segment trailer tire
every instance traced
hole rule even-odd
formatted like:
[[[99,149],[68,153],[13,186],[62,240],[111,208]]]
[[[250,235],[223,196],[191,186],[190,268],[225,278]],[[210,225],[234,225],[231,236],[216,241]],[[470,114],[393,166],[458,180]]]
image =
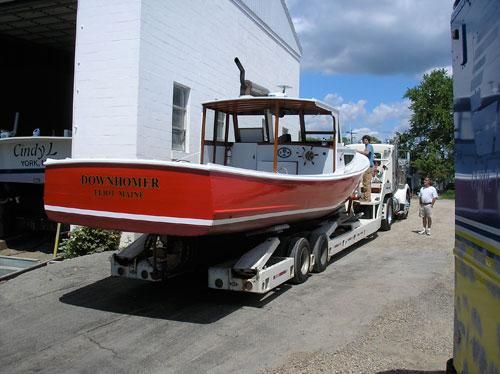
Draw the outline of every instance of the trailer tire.
[[[290,282],[294,284],[299,284],[303,283],[308,279],[308,275],[310,264],[310,248],[309,243],[307,239],[303,237],[297,237],[292,239],[289,246],[289,257],[293,257],[294,261],[294,277],[290,279]]]
[[[381,224],[381,230],[384,231],[390,231],[394,216],[393,211],[393,202],[392,198],[388,198],[386,202],[386,207],[385,218],[382,219]]]
[[[313,272],[320,273],[327,269],[328,261],[328,239],[326,234],[322,233],[320,234],[313,234],[310,239],[310,243],[313,249],[312,252],[314,254],[315,262],[313,266]]]

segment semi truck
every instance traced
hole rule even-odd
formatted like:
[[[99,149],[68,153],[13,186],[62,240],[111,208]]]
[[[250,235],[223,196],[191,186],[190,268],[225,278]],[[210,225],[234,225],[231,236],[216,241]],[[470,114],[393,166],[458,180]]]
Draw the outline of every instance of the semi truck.
[[[500,2],[496,0],[456,0],[451,18],[451,31],[453,74],[455,142],[455,176],[456,198],[455,221],[455,274],[453,358],[448,362],[447,373],[498,373],[500,369],[500,173],[500,39]]]

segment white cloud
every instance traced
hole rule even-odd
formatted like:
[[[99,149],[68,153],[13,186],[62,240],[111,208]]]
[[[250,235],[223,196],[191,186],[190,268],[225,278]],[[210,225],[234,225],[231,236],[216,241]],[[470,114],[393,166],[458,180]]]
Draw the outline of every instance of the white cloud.
[[[336,107],[341,105],[344,101],[344,100],[341,96],[336,93],[328,93],[323,100],[324,101],[330,105]]]
[[[342,122],[347,121],[354,121],[367,115],[367,112],[365,106],[367,101],[362,99],[354,102],[345,103],[342,97],[335,93],[330,93],[325,96],[324,101],[339,110]]]
[[[373,125],[382,124],[388,120],[393,119],[402,121],[406,120],[406,123],[411,114],[409,107],[409,100],[405,100],[400,102],[388,104],[382,103],[375,107],[368,117],[367,122]]]
[[[366,108],[367,100],[361,99],[356,102],[346,102],[341,96],[336,93],[329,93],[322,100],[331,105],[339,110],[341,123],[343,128],[344,136],[351,136],[347,133],[352,130],[356,135],[353,136],[356,141],[366,134],[377,137],[383,140],[394,136],[396,131],[401,132],[409,128],[409,120],[411,113],[408,100],[391,103],[380,103],[371,110]]]
[[[451,62],[449,27],[453,1],[433,0],[380,0],[376,1],[358,0],[343,1],[317,0],[300,1],[288,0],[287,3],[303,49],[302,67],[307,70],[328,73],[406,74],[418,74],[435,66],[447,66]]]
[[[353,143],[359,143],[364,135],[368,135],[372,137],[376,137],[380,139],[381,137],[380,133],[377,131],[370,128],[364,127],[362,128],[354,128],[352,129],[353,133],[352,139]],[[343,136],[349,137],[349,134],[345,135]]]
[[[302,17],[296,17],[292,19],[296,32],[300,34],[303,34],[314,31],[314,24],[307,19]]]

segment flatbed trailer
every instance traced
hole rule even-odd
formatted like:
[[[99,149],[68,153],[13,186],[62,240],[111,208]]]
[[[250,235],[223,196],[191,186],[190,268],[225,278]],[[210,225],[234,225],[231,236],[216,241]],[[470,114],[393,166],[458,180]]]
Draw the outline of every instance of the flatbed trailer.
[[[327,217],[300,223],[278,225],[254,232],[248,232],[235,235],[226,235],[189,238],[185,237],[168,237],[151,234],[142,236],[129,246],[111,257],[111,274],[115,276],[152,281],[161,281],[193,269],[199,265],[208,266],[208,288],[255,293],[265,293],[286,282],[298,284],[307,281],[310,272],[319,273],[326,269],[332,256],[362,240],[368,238],[380,230],[390,230],[394,217],[407,218],[410,202],[410,192],[407,184],[398,182],[398,176],[400,172],[396,149],[393,145],[376,145],[376,154],[380,169],[372,181],[372,198],[370,202],[362,202],[351,197],[341,208]]]
[[[339,218],[327,220],[318,228],[310,233],[309,237],[295,236],[288,242],[288,257],[271,256],[281,243],[278,235],[269,238],[259,246],[244,254],[241,258],[208,268],[208,284],[209,288],[258,293],[264,293],[288,281],[295,284],[302,283],[307,279],[309,272],[321,272],[325,270],[332,256],[377,232],[380,227],[381,217],[373,219],[357,219],[349,218],[343,221]]]

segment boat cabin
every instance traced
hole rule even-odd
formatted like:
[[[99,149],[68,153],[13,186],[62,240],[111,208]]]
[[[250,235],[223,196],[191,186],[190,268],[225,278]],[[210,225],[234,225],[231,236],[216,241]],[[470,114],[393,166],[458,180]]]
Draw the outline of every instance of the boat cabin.
[[[280,174],[303,175],[331,174],[344,171],[345,163],[353,158],[353,151],[338,147],[341,137],[337,111],[326,104],[315,100],[268,96],[262,97],[243,96],[236,99],[215,101],[203,103],[201,150],[200,163],[205,164],[216,164],[252,170],[272,172]]]

